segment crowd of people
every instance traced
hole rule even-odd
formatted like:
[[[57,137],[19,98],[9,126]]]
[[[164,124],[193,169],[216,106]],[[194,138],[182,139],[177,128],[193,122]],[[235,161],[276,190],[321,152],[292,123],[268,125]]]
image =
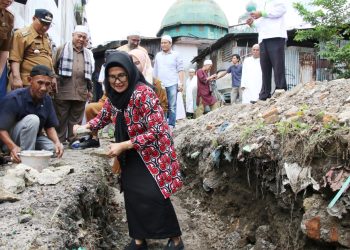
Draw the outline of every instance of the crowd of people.
[[[232,64],[226,71],[210,74],[213,63],[209,58],[205,60],[202,67],[196,70],[192,68],[188,69],[188,77],[185,82],[186,69],[180,53],[172,49],[173,39],[168,35],[162,35],[160,43],[161,48],[152,62],[146,49],[140,45],[141,37],[138,32],[132,32],[127,37],[127,44],[105,52],[105,62],[99,70],[97,82],[102,87],[103,95],[97,102],[91,102],[95,64],[93,54],[87,47],[89,40],[89,31],[85,25],[77,25],[72,34],[72,39],[56,49],[47,33],[54,18],[51,12],[45,9],[36,9],[30,26],[19,29],[12,33],[14,17],[7,9],[14,0],[0,0],[2,28],[0,32],[0,73],[4,76],[9,68],[8,80],[0,78],[0,151],[10,154],[13,163],[19,163],[21,150],[44,150],[53,151],[55,157],[63,157],[64,145],[71,146],[78,140],[80,148],[99,147],[98,131],[108,125],[114,126],[115,142],[108,145],[107,154],[114,159],[117,170],[121,177],[121,189],[124,193],[126,211],[131,242],[125,249],[147,249],[147,239],[157,239],[170,238],[164,249],[184,249],[179,223],[169,197],[182,187],[183,181],[172,137],[172,130],[176,125],[179,92],[185,94],[186,112],[187,118],[195,118],[217,108],[220,102],[214,94],[214,82],[229,73],[232,77],[231,104],[242,103],[254,103],[271,97],[271,81],[273,69],[276,89],[286,90],[284,67],[284,48],[287,35],[284,26],[285,3],[278,0],[267,1],[264,9],[251,12],[247,24],[257,26],[259,33],[259,43],[252,46],[252,56],[245,59],[242,65],[240,55],[236,54],[232,55]],[[79,138],[76,133],[81,129],[90,130],[91,134],[87,137]],[[10,90],[6,95],[4,87],[8,84]],[[85,115],[86,123],[82,124]]]
[[[287,9],[285,2],[280,0],[274,0],[270,1],[266,1],[261,10],[254,9],[250,10],[249,17],[246,21],[247,25],[256,27],[259,35],[258,39],[259,43],[252,46],[251,52],[251,56],[245,58],[243,63],[241,63],[241,56],[237,54],[232,55],[231,65],[226,70],[217,73],[211,74],[211,70],[212,62],[209,58],[204,61],[202,68],[197,70],[196,75],[197,86],[193,85],[192,78],[193,70],[189,73],[189,77],[186,86],[186,105],[187,117],[191,118],[198,117],[204,113],[216,109],[219,105],[220,101],[214,93],[215,82],[230,73],[231,77],[232,88],[230,98],[231,104],[242,103],[255,103],[259,100],[265,101],[275,92],[283,92],[287,90],[285,71],[285,45],[287,38],[287,34],[285,22],[285,16]],[[275,89],[272,88],[272,71],[275,84]],[[191,90],[196,89],[195,95],[192,99]]]

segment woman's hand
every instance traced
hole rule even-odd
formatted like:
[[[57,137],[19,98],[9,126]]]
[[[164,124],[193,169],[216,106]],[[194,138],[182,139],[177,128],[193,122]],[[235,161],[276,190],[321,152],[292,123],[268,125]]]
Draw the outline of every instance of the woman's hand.
[[[85,131],[90,129],[90,126],[88,122],[87,124],[83,125],[81,125],[77,124],[73,126],[73,133],[76,137],[78,134],[87,133],[87,131]]]
[[[125,149],[123,148],[122,143],[113,143],[108,146],[108,150],[107,155],[110,157],[116,157],[120,155]]]
[[[113,143],[109,145],[107,155],[110,157],[116,157],[118,156],[126,150],[134,148],[130,140],[128,141],[127,141],[119,143]]]
[[[77,133],[77,129],[82,126],[78,124],[74,124],[76,125],[73,125],[73,133],[76,137]]]

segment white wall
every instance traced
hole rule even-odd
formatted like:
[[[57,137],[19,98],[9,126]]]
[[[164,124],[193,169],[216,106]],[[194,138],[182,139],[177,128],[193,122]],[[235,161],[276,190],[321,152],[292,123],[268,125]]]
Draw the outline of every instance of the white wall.
[[[186,71],[186,73],[189,68],[193,68],[196,66],[192,65],[191,60],[198,55],[198,48],[194,45],[174,44],[173,49],[176,51],[178,51],[183,59],[184,65]]]

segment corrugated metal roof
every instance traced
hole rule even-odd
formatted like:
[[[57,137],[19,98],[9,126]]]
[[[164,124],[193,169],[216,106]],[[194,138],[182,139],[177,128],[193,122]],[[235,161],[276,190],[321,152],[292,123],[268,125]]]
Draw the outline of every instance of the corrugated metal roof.
[[[257,33],[230,33],[219,39],[213,44],[209,46],[205,49],[196,57],[190,62],[194,63],[203,60],[207,55],[211,53],[211,52],[221,48],[223,45],[229,41],[236,39],[252,39],[256,38],[257,41]]]
[[[258,33],[249,33],[244,32],[240,33],[230,33],[219,39],[214,43],[205,49],[196,57],[190,62],[194,63],[202,60],[213,51],[220,49],[223,45],[229,41],[233,40],[237,40],[238,46],[240,46],[239,43],[242,42],[246,43],[248,40],[250,48],[253,44],[250,43],[257,43],[258,39]],[[294,41],[294,37],[296,32],[296,30],[289,30],[287,31],[288,35],[287,46],[298,46],[309,47],[313,48],[315,43],[315,41],[311,40],[300,42],[298,42]]]

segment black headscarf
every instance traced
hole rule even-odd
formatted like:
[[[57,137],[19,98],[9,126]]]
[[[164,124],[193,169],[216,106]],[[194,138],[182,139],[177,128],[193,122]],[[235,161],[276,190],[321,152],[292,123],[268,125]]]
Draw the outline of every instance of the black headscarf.
[[[145,79],[134,64],[131,58],[127,53],[118,51],[109,55],[106,60],[105,71],[105,78],[104,83],[107,95],[112,104],[118,109],[118,111],[115,128],[115,142],[121,142],[129,140],[129,136],[127,132],[127,128],[124,115],[124,111],[127,107],[131,97],[135,89],[137,84],[147,84]],[[128,83],[128,87],[124,92],[120,93],[116,92],[110,85],[108,79],[108,72],[111,67],[122,67],[126,71]],[[125,153],[122,153],[118,158],[123,167],[125,165]]]
[[[131,96],[134,91],[137,84],[140,83],[147,83],[143,75],[142,75],[134,64],[130,56],[125,52],[118,51],[113,53],[108,56],[106,60],[105,71],[105,78],[104,83],[107,95],[111,102],[117,109],[121,110],[125,110],[129,102]],[[110,85],[108,79],[108,72],[111,67],[122,67],[126,71],[128,78],[128,88],[124,92],[120,93],[116,92]]]

